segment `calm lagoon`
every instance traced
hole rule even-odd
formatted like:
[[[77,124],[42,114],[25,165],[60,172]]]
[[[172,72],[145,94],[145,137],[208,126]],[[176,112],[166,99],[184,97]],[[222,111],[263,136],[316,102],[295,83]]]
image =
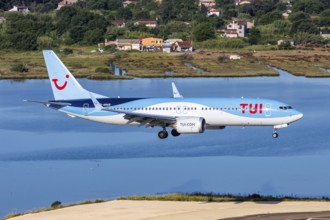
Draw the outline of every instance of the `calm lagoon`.
[[[9,213],[26,211],[50,206],[53,201],[60,200],[63,204],[88,200],[114,198],[121,195],[144,195],[160,193],[187,192],[205,192],[243,194],[258,193],[266,195],[290,195],[316,197],[330,196],[330,174],[328,170],[330,166],[330,117],[328,111],[330,107],[330,79],[308,79],[301,77],[294,77],[280,70],[280,77],[230,78],[144,79],[101,81],[94,81],[83,79],[78,80],[88,90],[113,97],[171,97],[171,82],[174,81],[182,94],[187,97],[255,97],[276,99],[288,103],[304,114],[304,118],[288,127],[280,130],[278,139],[272,139],[272,127],[232,127],[217,131],[208,131],[199,135],[182,135],[176,138],[170,137],[165,140],[159,140],[157,136],[158,129],[114,126],[72,118],[37,104],[23,102],[22,99],[49,100],[53,98],[48,80],[0,81],[0,135],[1,139],[0,152],[0,218]]]

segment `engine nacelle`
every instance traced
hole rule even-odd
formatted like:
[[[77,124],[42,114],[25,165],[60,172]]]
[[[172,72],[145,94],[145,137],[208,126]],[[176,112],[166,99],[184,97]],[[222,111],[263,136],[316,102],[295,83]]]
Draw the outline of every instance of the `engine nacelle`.
[[[203,133],[205,130],[205,119],[203,118],[192,117],[190,118],[179,118],[175,124],[174,127],[178,133],[184,134],[195,133]]]

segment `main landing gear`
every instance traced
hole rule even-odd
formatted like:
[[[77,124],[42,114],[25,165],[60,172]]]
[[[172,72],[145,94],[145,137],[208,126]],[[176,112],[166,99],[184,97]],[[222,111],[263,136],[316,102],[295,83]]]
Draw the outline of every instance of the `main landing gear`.
[[[161,139],[166,139],[168,137],[168,133],[164,127],[163,130],[158,133],[158,137]],[[180,135],[179,131],[178,133],[176,129],[172,129],[171,133],[172,135],[172,136],[176,137]]]
[[[161,139],[164,139],[168,137],[168,133],[165,129],[163,130],[158,133],[158,137]]]
[[[277,132],[279,130],[276,128],[275,127],[272,135],[272,137],[276,139],[277,137],[278,139],[278,135],[279,136]]]

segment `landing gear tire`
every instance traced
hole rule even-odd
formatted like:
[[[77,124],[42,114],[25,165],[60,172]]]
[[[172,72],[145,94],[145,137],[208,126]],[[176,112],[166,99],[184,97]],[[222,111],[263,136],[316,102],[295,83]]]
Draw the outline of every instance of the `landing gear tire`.
[[[278,133],[273,133],[272,136],[274,138],[278,138],[279,134],[278,136]]]
[[[180,135],[179,131],[178,133],[176,129],[172,129],[171,133],[172,135],[172,136],[176,137]]]
[[[168,132],[166,130],[162,130],[164,131],[160,131],[158,134],[158,136],[160,139],[164,139],[168,137]]]

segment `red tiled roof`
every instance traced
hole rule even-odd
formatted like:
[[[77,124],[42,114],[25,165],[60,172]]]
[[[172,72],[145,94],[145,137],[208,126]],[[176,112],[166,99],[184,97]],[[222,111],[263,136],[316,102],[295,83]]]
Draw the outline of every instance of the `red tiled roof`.
[[[125,23],[125,21],[123,20],[113,20],[112,19],[111,24],[117,25],[121,25]]]
[[[177,42],[178,46],[183,47],[185,48],[192,47],[192,46],[191,42],[185,41],[181,41],[183,42]]]
[[[136,21],[140,24],[157,24],[157,21],[156,20],[143,19]]]
[[[236,34],[237,36],[237,31],[235,30],[226,30],[225,33],[228,34]]]
[[[25,6],[15,6],[19,9],[27,9],[29,7]]]
[[[234,22],[237,23],[239,25],[245,25],[245,22],[241,20],[238,20]]]

